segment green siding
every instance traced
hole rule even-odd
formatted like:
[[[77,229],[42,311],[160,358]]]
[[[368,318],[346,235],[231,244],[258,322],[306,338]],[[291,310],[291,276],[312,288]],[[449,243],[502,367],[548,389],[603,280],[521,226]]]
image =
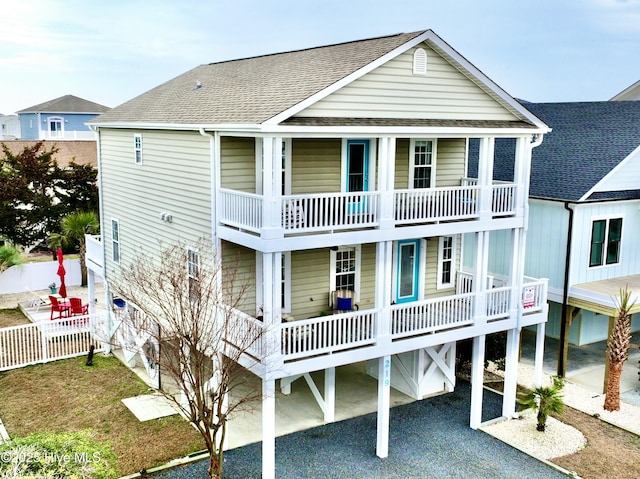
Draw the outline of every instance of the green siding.
[[[220,142],[221,156],[221,176],[220,183],[221,187],[250,193],[255,193],[256,189],[256,165],[255,140],[251,138],[222,137]]]
[[[341,139],[293,139],[292,152],[292,194],[339,192],[341,184]]]

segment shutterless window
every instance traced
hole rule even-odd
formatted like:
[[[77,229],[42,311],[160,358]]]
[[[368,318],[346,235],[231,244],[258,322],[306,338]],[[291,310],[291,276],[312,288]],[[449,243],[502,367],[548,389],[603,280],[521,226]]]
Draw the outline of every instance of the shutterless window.
[[[189,296],[192,299],[197,299],[200,291],[200,256],[198,251],[189,247],[187,250],[187,270],[188,274]]]
[[[342,250],[336,252],[336,261],[335,265],[336,275],[336,290],[348,290],[355,291],[356,273],[356,250],[351,248]]]
[[[134,134],[134,147],[135,163],[138,164],[142,164],[143,159],[142,144],[142,135],[140,134]]]
[[[600,266],[604,264],[615,264],[619,262],[622,225],[622,218],[595,220],[592,225],[590,255],[589,266]]]
[[[444,236],[439,238],[439,252],[438,275],[438,287],[450,287],[453,285],[454,277],[455,254],[456,244],[454,236]]]
[[[111,221],[112,239],[112,258],[115,263],[120,263],[120,250],[119,227],[119,223],[116,219]]]
[[[430,188],[432,184],[434,161],[434,144],[433,140],[411,140],[410,187],[417,189],[420,188]]]

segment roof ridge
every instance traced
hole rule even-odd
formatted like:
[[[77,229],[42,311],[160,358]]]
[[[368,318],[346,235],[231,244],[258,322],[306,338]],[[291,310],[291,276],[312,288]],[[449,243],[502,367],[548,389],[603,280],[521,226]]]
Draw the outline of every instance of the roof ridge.
[[[264,58],[276,56],[309,51],[346,45],[366,42],[370,41],[386,39],[405,35],[409,36],[413,35],[412,39],[430,30],[422,30],[420,31],[405,33],[401,32],[395,34],[385,35],[363,39],[347,41],[299,49],[265,54],[233,59],[224,60],[217,62],[212,62],[204,65],[218,65],[226,63]]]

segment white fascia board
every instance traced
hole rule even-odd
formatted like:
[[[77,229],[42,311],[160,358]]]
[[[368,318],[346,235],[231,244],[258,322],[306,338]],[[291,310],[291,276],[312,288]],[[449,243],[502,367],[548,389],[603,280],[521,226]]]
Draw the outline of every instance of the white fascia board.
[[[263,134],[299,136],[337,136],[345,137],[366,135],[371,136],[389,136],[393,137],[404,136],[436,136],[441,138],[478,137],[488,136],[499,137],[514,137],[538,134],[544,134],[546,130],[535,127],[527,128],[480,128],[468,127],[464,128],[456,127],[381,127],[345,126],[319,127],[266,125],[260,130]]]
[[[429,30],[382,56],[360,69],[348,75],[335,83],[311,96],[299,103],[278,114],[265,122],[264,125],[272,125],[277,124],[296,114],[340,89],[406,51],[416,45],[426,40],[432,32]]]
[[[605,183],[613,176],[615,176],[616,172],[622,168],[628,163],[637,159],[637,157],[640,157],[640,145],[637,148],[619,163],[608,173],[580,198],[578,201],[586,201],[589,197],[593,193],[598,191],[601,186]]]

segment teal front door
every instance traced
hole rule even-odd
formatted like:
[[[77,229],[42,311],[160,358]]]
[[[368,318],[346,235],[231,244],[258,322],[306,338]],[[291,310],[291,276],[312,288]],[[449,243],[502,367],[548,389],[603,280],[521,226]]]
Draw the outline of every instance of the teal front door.
[[[369,163],[369,140],[347,140],[346,192],[368,192],[369,185],[368,173]],[[365,197],[361,197],[356,201],[349,201],[348,208],[348,213],[363,213],[366,209]]]
[[[396,266],[396,276],[395,299],[395,303],[401,303],[417,301],[419,296],[419,273],[420,251],[420,239],[413,240],[405,240],[397,242]]]

